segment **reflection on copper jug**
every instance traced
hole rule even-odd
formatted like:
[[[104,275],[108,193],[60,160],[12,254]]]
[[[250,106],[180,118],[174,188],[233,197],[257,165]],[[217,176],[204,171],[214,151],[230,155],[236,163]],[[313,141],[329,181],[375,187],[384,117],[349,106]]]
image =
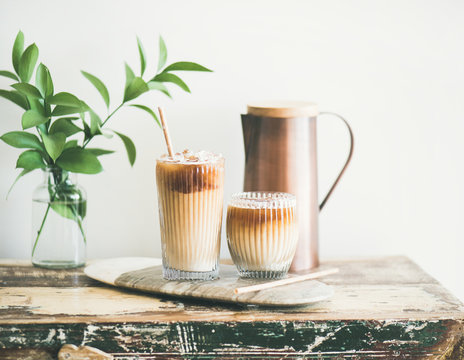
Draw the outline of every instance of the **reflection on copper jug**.
[[[343,174],[351,159],[353,150],[353,136],[351,128],[344,118],[334,113],[319,113],[316,103],[306,102],[263,102],[249,104],[247,114],[242,116],[242,124],[244,137],[246,161],[245,168],[244,191],[278,191],[290,193],[297,196],[297,209],[299,225],[299,239],[296,253],[290,270],[296,272],[319,266],[318,249],[318,215]],[[318,204],[317,157],[316,125],[317,115],[329,114],[337,117],[343,121],[349,130],[350,140],[350,149],[348,157],[342,169],[328,193],[320,204]]]

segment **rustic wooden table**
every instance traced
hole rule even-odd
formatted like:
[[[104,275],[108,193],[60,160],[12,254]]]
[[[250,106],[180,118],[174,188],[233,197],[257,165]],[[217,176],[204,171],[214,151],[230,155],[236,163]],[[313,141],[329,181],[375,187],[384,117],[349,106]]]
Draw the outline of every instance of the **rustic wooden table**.
[[[401,256],[367,260],[333,261],[324,265],[340,267],[340,273],[323,280],[335,287],[335,295],[331,300],[306,307],[287,309],[274,309],[206,303],[191,300],[156,297],[104,285],[88,278],[79,270],[59,271],[39,269],[20,261],[0,261],[0,359],[53,359],[64,344],[89,345],[111,354],[117,359],[194,358],[251,358],[368,359],[373,358],[464,359],[464,307],[455,297],[408,259]]]

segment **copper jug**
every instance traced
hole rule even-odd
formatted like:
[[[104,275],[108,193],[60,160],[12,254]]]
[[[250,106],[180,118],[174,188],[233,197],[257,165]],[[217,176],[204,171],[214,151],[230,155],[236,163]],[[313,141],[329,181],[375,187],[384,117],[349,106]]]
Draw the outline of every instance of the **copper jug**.
[[[311,269],[319,265],[318,248],[318,213],[324,206],[347,167],[351,159],[353,151],[353,134],[351,128],[344,118],[334,113],[319,113],[317,104],[309,102],[262,102],[249,104],[247,114],[242,115],[242,121],[245,149],[245,168],[244,191],[278,191],[290,193],[297,196],[297,210],[299,225],[299,237],[296,254],[293,260],[290,271],[294,272]],[[318,115],[334,115],[342,120],[348,129],[350,138],[350,148],[348,157],[341,171],[323,201],[318,205],[317,154],[317,142],[316,127]]]

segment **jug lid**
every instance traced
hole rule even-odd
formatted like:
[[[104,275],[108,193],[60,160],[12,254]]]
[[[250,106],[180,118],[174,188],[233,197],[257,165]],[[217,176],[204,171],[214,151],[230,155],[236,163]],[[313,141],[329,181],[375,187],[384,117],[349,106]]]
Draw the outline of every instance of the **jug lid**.
[[[305,117],[311,117],[319,115],[318,108],[316,103],[304,101],[283,101],[269,100],[267,101],[260,101],[249,103],[247,106],[247,113],[256,116],[269,117],[282,118]]]

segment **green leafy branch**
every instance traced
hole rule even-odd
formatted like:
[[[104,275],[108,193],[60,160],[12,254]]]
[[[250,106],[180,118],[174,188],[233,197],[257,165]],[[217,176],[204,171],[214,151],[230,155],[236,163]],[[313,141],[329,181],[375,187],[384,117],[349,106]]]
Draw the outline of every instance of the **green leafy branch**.
[[[82,75],[94,86],[101,96],[110,114],[102,118],[82,100],[69,92],[55,92],[49,69],[41,62],[36,68],[39,52],[36,44],[31,44],[24,51],[24,34],[20,31],[15,40],[12,53],[12,60],[14,71],[1,70],[0,75],[15,81],[11,86],[12,90],[0,89],[0,96],[16,104],[25,110],[21,118],[22,131],[8,132],[0,137],[7,144],[17,148],[29,149],[20,155],[16,167],[23,169],[18,178],[36,169],[48,166],[55,166],[68,171],[87,174],[96,174],[103,170],[98,157],[114,152],[110,150],[86,148],[92,139],[98,136],[112,137],[114,133],[121,139],[125,146],[130,164],[134,164],[136,156],[135,144],[128,136],[105,128],[108,122],[124,105],[142,110],[148,114],[160,125],[159,120],[154,110],[145,105],[131,103],[143,94],[150,91],[158,91],[171,98],[171,94],[166,85],[171,82],[185,91],[191,91],[181,78],[173,73],[180,71],[194,71],[211,72],[205,67],[193,62],[176,62],[166,66],[167,50],[164,40],[160,37],[159,42],[159,57],[156,73],[147,80],[143,78],[147,67],[146,55],[141,41],[137,38],[137,42],[140,59],[140,72],[138,77],[126,62],[125,67],[126,80],[122,102],[110,112],[110,94],[104,83],[97,76],[82,70]],[[30,82],[35,70],[35,85]],[[37,135],[29,132],[36,128]],[[75,138],[82,134],[80,141]]]
[[[82,75],[97,89],[105,104],[109,114],[102,118],[80,98],[68,92],[56,92],[49,69],[42,62],[37,66],[39,51],[36,45],[32,43],[24,50],[24,35],[20,30],[14,42],[12,53],[13,71],[0,70],[0,75],[14,81],[11,85],[11,89],[0,89],[0,96],[16,104],[24,110],[21,120],[22,130],[8,132],[0,137],[7,145],[26,150],[19,155],[16,165],[21,170],[10,190],[20,178],[34,170],[52,167],[71,172],[87,174],[95,174],[103,171],[99,156],[113,153],[113,150],[87,147],[94,138],[100,136],[110,138],[115,134],[124,144],[131,167],[136,159],[136,149],[132,140],[126,135],[107,128],[107,123],[122,107],[129,106],[144,111],[160,126],[159,120],[153,109],[146,105],[132,103],[141,95],[150,91],[158,91],[171,98],[170,92],[166,85],[170,83],[176,85],[186,92],[190,92],[189,86],[174,72],[185,71],[211,72],[207,68],[194,62],[180,61],[166,66],[167,56],[167,46],[160,36],[158,63],[153,76],[144,76],[147,66],[146,55],[141,41],[137,38],[137,42],[140,59],[140,71],[137,77],[129,65],[125,63],[125,72],[126,78],[122,102],[110,111],[111,101],[109,91],[100,78],[83,70]],[[58,212],[65,217],[70,214],[78,214],[77,209],[63,209]],[[54,194],[50,199],[58,198],[60,194]],[[45,220],[49,210],[48,207],[43,221]],[[35,71],[35,82],[31,82]],[[60,208],[49,204],[55,210]]]

